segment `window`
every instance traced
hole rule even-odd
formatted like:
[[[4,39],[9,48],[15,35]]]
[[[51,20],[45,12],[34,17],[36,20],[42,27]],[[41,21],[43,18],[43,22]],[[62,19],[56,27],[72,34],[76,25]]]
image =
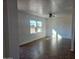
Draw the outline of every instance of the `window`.
[[[37,21],[37,32],[42,32],[42,22],[41,21]]]
[[[33,33],[42,32],[42,22],[40,21],[30,20],[30,33],[32,34]]]
[[[36,21],[32,20],[30,20],[30,33],[36,33]]]

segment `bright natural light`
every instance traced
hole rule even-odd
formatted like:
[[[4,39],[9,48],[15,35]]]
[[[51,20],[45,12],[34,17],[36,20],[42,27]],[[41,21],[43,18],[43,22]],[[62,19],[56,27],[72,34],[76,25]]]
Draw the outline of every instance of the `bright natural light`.
[[[36,21],[35,20],[31,20],[30,23],[31,26],[36,27]]]
[[[32,20],[30,20],[30,33],[36,33],[36,21]]]
[[[42,22],[41,21],[37,21],[37,32],[42,32]]]
[[[42,27],[42,22],[41,21],[37,21],[37,25],[38,27]]]
[[[58,39],[62,39],[62,36],[58,34]]]
[[[57,45],[56,46],[57,42],[57,39],[59,44],[60,44],[62,37],[55,29],[52,29],[52,41],[51,39],[52,44],[51,44],[53,48],[54,51],[56,51]]]
[[[62,39],[62,37],[58,32],[57,34],[56,30],[52,29],[52,38],[54,39],[58,39],[58,40]]]
[[[41,21],[31,20],[30,21],[30,33],[32,34],[33,33],[42,32],[42,22]]]
[[[56,35],[57,33],[53,28],[52,33],[52,38],[55,39],[56,39]]]

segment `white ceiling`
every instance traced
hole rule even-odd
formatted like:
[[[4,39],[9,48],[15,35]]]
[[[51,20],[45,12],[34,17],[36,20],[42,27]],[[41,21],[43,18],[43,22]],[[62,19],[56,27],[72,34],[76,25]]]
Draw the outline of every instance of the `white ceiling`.
[[[71,14],[72,12],[73,4],[73,0],[17,0],[17,4],[18,10],[25,11],[25,12],[33,14],[44,17],[47,17],[50,12],[52,12],[53,13],[54,11],[56,15],[63,14]]]

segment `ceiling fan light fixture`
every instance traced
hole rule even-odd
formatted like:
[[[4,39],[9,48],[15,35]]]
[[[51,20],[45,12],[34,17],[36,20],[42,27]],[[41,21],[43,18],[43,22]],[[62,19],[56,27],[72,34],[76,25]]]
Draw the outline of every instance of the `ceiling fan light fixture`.
[[[49,13],[49,17],[52,17],[52,13]]]

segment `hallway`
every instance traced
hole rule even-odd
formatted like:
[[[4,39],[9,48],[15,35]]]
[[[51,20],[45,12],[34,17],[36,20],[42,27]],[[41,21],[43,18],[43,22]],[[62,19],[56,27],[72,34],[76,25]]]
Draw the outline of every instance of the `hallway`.
[[[74,59],[75,58],[74,53],[70,51],[70,39],[58,39],[46,38],[42,38],[40,39],[27,44],[20,46],[20,59]]]

